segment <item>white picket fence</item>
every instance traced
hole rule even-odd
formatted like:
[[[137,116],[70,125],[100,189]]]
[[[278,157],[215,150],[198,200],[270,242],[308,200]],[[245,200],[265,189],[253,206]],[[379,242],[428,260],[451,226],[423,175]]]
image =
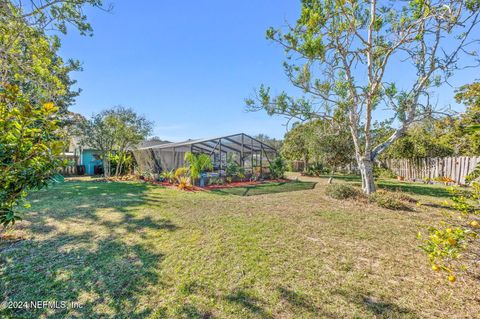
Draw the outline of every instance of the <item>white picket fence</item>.
[[[402,176],[407,180],[421,180],[426,178],[433,179],[437,177],[447,177],[452,179],[458,184],[465,184],[465,178],[476,166],[480,161],[480,157],[471,157],[461,156],[459,157],[429,158],[409,159],[389,159],[382,162],[398,176]]]

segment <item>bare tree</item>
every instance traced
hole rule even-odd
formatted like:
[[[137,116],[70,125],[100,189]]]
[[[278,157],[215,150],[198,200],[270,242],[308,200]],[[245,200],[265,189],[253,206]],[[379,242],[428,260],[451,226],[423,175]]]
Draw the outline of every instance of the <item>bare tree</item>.
[[[270,115],[279,114],[299,119],[331,118],[340,113],[344,114],[353,140],[356,160],[361,171],[363,191],[368,194],[375,191],[373,172],[373,161],[402,135],[412,123],[441,112],[433,107],[430,98],[432,91],[446,83],[457,69],[477,66],[478,40],[471,37],[478,28],[480,8],[479,1],[369,1],[339,0],[333,1],[303,0],[301,15],[294,26],[287,24],[286,31],[271,29],[267,30],[267,37],[282,46],[288,55],[284,65],[285,73],[293,85],[303,91],[304,97],[294,98],[283,92],[276,96],[271,96],[269,88],[262,85],[254,98],[245,101],[251,111],[266,110]],[[394,133],[386,140],[376,145],[372,141],[372,124],[374,111],[379,110],[389,110],[396,126]],[[397,78],[402,78],[402,85],[398,84]],[[398,73],[400,65],[402,72]]]

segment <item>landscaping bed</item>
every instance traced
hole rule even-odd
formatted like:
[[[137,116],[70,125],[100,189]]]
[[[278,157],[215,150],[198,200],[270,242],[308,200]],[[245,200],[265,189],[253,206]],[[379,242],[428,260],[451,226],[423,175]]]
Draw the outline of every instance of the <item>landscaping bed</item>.
[[[270,183],[282,183],[291,182],[291,181],[284,179],[279,179],[275,180],[255,181],[243,181],[226,183],[221,185],[209,185],[202,188],[208,190],[213,190],[229,188],[243,187],[259,185]]]
[[[244,193],[248,188],[248,190],[259,187],[279,187],[278,191],[269,191],[266,193],[288,191],[293,190],[312,189],[315,185],[315,183],[293,181],[285,179],[271,179],[273,180],[253,181],[242,181],[226,182],[223,184],[216,184],[206,185],[202,187],[189,185],[188,187],[181,189],[184,191],[215,191],[227,189],[236,189],[231,191],[226,191],[226,193],[237,195]],[[151,184],[173,189],[178,189],[178,185],[165,181],[160,181],[148,179],[140,179],[143,181]],[[289,187],[284,184],[294,183],[298,187]]]

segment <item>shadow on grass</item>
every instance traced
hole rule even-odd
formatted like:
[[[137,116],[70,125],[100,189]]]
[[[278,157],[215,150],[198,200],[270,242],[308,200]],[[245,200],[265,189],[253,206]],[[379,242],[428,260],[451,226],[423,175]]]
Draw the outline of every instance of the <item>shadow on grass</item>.
[[[314,302],[307,296],[282,286],[277,287],[277,291],[283,305],[286,305],[290,310],[293,313],[299,318],[305,316],[315,318],[319,317],[324,318],[338,318],[337,314],[327,311],[316,306]],[[247,311],[256,318],[261,318],[266,319],[275,318],[275,316],[265,309],[266,305],[264,301],[257,297],[250,291],[243,289],[239,289],[234,291],[225,297],[227,301],[238,306]]]
[[[149,230],[174,231],[178,228],[169,219],[135,216],[131,208],[150,201],[150,197],[147,193],[148,186],[142,184],[112,183],[104,184],[101,189],[94,186],[99,182],[69,182],[55,186],[53,189],[33,193],[29,198],[36,213],[24,215],[33,238],[0,248],[0,301],[52,301],[81,302],[81,309],[0,309],[0,318],[144,318],[152,315],[153,309],[142,305],[142,298],[145,294],[146,287],[153,285],[166,286],[159,276],[163,254],[150,246],[135,240],[128,240],[120,234],[130,233],[141,234]],[[120,217],[114,221],[100,219],[96,213],[98,208],[111,208]],[[102,233],[97,233],[93,227],[102,227]]]
[[[359,291],[355,291],[345,290],[335,290],[334,293],[339,295],[346,299],[349,302],[356,305],[368,313],[376,318],[419,318],[417,314],[410,309],[399,306],[394,303],[380,300],[380,299],[373,297],[369,294],[364,292]]]
[[[280,295],[281,299],[285,301],[296,313],[300,313],[305,312],[309,313],[310,315],[319,316],[323,318],[338,318],[338,315],[330,312],[315,306],[314,302],[307,296],[294,291],[288,288],[280,286],[277,289]]]
[[[118,227],[122,228],[123,227],[127,232],[132,233],[142,234],[146,230],[162,230],[173,231],[179,228],[169,220],[160,218],[155,220],[148,216],[141,218],[135,218],[133,214],[126,213],[121,220],[116,222],[108,221],[101,222],[101,224],[111,229],[114,229]]]
[[[358,175],[332,175],[334,176],[328,175],[320,175],[319,178],[330,179],[328,178],[333,177],[333,179],[341,180],[349,182],[361,182],[361,177]]]
[[[361,296],[361,303],[356,302],[361,305],[372,314],[378,317],[383,318],[402,317],[400,316],[409,317],[416,317],[413,312],[406,308],[400,307],[397,305],[392,303],[386,302],[373,298],[369,296]]]
[[[235,304],[244,309],[248,311],[256,317],[264,319],[269,319],[274,317],[271,314],[264,310],[263,302],[258,298],[251,293],[246,290],[240,290],[242,289],[232,292],[224,298],[229,302]]]
[[[278,287],[278,291],[282,299],[286,301],[291,305],[295,307],[301,308],[307,310],[307,311],[316,313],[318,310],[318,308],[314,306],[314,305],[311,300],[310,300],[305,296],[298,293],[290,289],[283,287]]]
[[[297,191],[306,190],[310,190],[314,188],[316,184],[315,182],[304,182],[297,181],[293,182],[268,182],[263,184],[247,186],[239,187],[235,187],[213,190],[210,192],[220,195],[252,196],[267,194],[272,194],[276,193]]]
[[[81,302],[81,308],[74,311],[82,318],[143,318],[149,315],[153,309],[142,309],[138,300],[146,286],[154,284],[161,285],[158,275],[159,266],[163,256],[137,244],[126,244],[116,237],[97,241],[92,245],[93,233],[88,232],[80,236],[60,236],[44,241],[26,241],[12,249],[2,253],[0,263],[3,269],[0,291],[5,300],[16,301],[32,301],[41,300],[52,301]],[[59,318],[72,317],[72,308],[54,310],[40,309],[0,309],[0,317],[37,318],[41,316],[48,318]]]
[[[159,194],[152,195],[147,192],[153,187],[145,183],[107,182],[91,181],[68,181],[43,190],[33,192],[27,197],[32,206],[30,210],[24,212],[25,220],[30,222],[29,229],[33,234],[47,234],[55,230],[55,221],[63,222],[70,221],[74,223],[79,220],[95,223],[100,223],[110,227],[117,226],[125,227],[127,231],[132,232],[139,228],[162,228],[173,230],[173,225],[168,225],[169,221],[163,220],[153,220],[149,217],[137,218],[132,213],[132,208],[153,205],[159,205],[166,202]],[[119,222],[100,221],[96,211],[100,209],[108,209],[110,208],[117,212],[124,213]],[[18,227],[25,227],[20,223]]]
[[[211,312],[207,311],[203,311],[192,305],[188,303],[185,303],[176,313],[176,314],[179,318],[196,319],[209,319],[214,318]],[[159,317],[162,318],[164,317]]]

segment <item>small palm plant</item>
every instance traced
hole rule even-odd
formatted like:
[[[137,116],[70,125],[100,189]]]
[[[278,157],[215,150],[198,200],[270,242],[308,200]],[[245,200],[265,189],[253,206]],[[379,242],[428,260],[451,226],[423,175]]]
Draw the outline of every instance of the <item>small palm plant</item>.
[[[175,179],[175,173],[173,169],[169,171],[165,171],[161,173],[160,177],[167,181],[171,184],[173,184]]]
[[[173,175],[174,175],[173,179],[179,189],[184,190],[188,188],[189,186],[189,179],[187,176],[188,171],[189,171],[187,167],[180,167],[175,171]]]
[[[177,181],[178,183],[179,178],[186,176],[188,172],[188,168],[186,167],[180,167],[178,168],[177,168],[174,174],[174,181]]]
[[[185,155],[185,162],[188,163],[190,179],[192,185],[195,185],[195,182],[200,176],[203,171],[209,170],[213,169],[213,165],[210,157],[206,154],[195,154],[188,151]]]
[[[189,181],[187,177],[185,176],[180,176],[177,181],[178,181],[178,188],[181,190],[185,190],[189,188]]]

